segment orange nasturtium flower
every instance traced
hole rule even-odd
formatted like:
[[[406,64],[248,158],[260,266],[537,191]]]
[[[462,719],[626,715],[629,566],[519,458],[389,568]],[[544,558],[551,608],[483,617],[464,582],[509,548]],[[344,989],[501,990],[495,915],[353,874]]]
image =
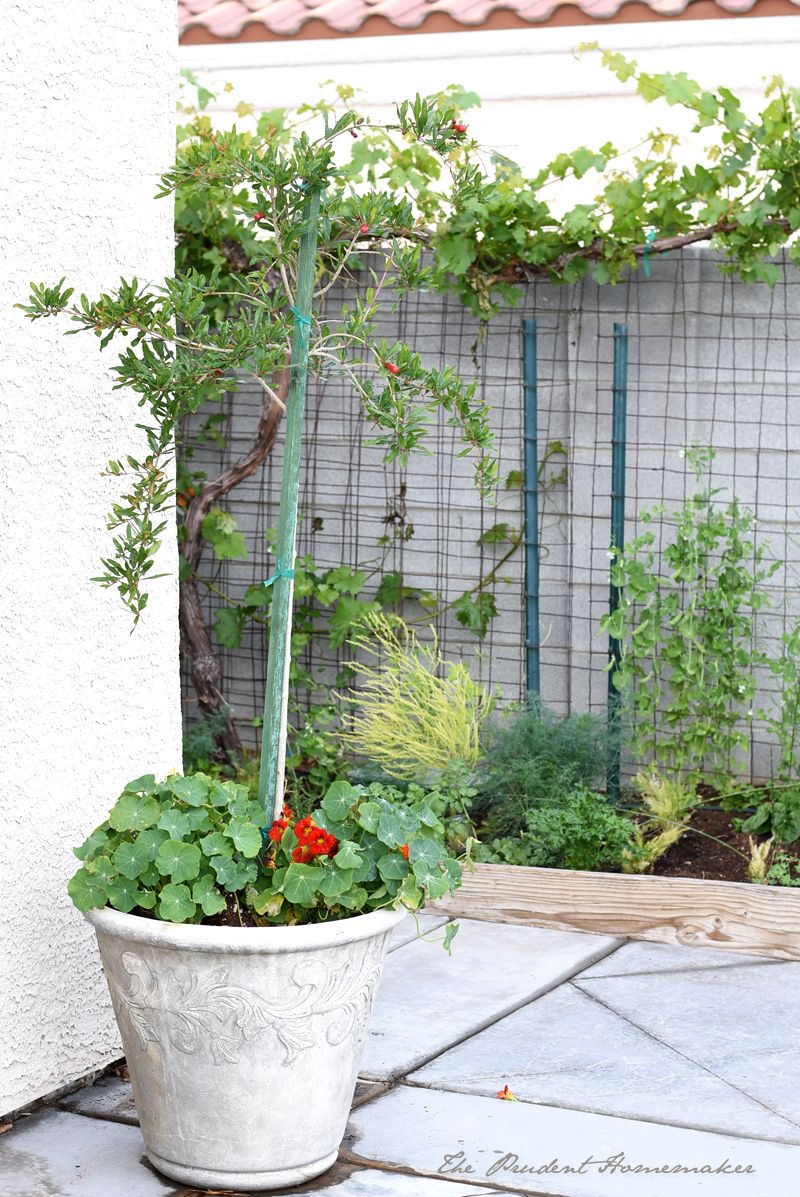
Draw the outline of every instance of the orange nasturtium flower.
[[[511,1093],[507,1084],[506,1084],[503,1090],[499,1091],[497,1094],[498,1099],[513,1101],[518,1101],[518,1099]]]

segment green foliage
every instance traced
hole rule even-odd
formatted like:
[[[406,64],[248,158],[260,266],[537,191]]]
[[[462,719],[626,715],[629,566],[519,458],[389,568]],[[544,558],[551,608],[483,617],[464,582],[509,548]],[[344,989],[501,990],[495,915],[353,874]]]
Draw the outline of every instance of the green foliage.
[[[766,546],[753,546],[754,515],[734,498],[724,509],[713,501],[718,491],[705,487],[688,498],[682,509],[673,512],[672,535],[657,558],[651,520],[664,515],[664,506],[639,515],[648,530],[612,556],[611,580],[623,591],[618,610],[601,618],[601,628],[622,642],[621,665],[614,673],[614,685],[627,693],[631,722],[631,748],[636,757],[652,756],[658,766],[685,773],[693,784],[701,778],[705,758],[710,762],[710,776],[719,789],[728,788],[730,777],[742,767],[735,750],[747,748],[755,686],[754,669],[766,662],[766,655],[754,646],[756,614],[767,602],[763,584],[779,567],[778,561],[766,566]],[[687,462],[699,481],[714,459],[713,451],[694,448],[686,453]]]
[[[261,830],[267,822],[261,806],[250,798],[247,788],[199,774],[186,778],[173,773],[158,785],[152,775],[128,785],[103,824],[74,852],[83,864],[67,886],[74,903],[83,910],[108,904],[128,913],[136,908],[153,911],[155,917],[176,922],[200,922],[203,916],[225,909],[227,893],[237,894],[246,884],[257,881],[261,867],[255,859],[262,846]],[[191,886],[203,897],[194,897]]]
[[[237,522],[234,516],[215,505],[210,510],[203,521],[201,528],[202,536],[214,549],[216,557],[219,561],[237,558],[247,558],[247,549],[242,532],[238,530]]]
[[[769,661],[769,667],[778,684],[777,691],[772,694],[772,704],[766,710],[760,709],[758,713],[772,732],[780,748],[780,756],[776,773],[776,781],[783,783],[800,777],[800,623],[781,635],[781,655]]]
[[[294,722],[289,724],[286,763],[286,773],[288,801],[300,815],[305,815],[317,806],[333,782],[346,778],[351,768],[342,751],[341,734],[344,730],[342,706],[331,701],[313,704],[306,710],[301,709],[298,703],[290,703]]]
[[[108,818],[75,853],[83,863],[67,887],[73,902],[81,911],[111,905],[124,912],[147,911],[164,921],[197,923],[231,908],[261,925],[319,922],[386,907],[418,909],[426,899],[439,897],[461,884],[461,868],[443,845],[443,826],[425,800],[397,804],[373,786],[368,793],[341,780],[330,786],[314,819],[298,825],[290,811],[272,827],[266,849],[263,833],[266,821],[263,810],[243,786],[198,774],[188,778],[173,774],[157,785],[154,777],[139,780],[124,791]],[[310,832],[323,841],[324,852],[308,846]]]
[[[533,806],[526,810],[518,837],[502,837],[493,840],[490,848],[484,844],[475,859],[496,863],[501,862],[523,865],[581,870],[619,870],[625,855],[630,853],[635,829],[631,820],[616,813],[602,796],[584,787],[577,787],[545,805]]]
[[[635,775],[634,782],[642,799],[645,821],[637,822],[632,849],[623,855],[622,872],[640,873],[649,867],[679,839],[687,828],[691,817],[691,808],[697,798],[691,787],[681,777],[669,778],[661,774],[653,765]]]
[[[498,612],[495,597],[490,591],[478,591],[473,598],[471,594],[464,594],[452,603],[451,607],[460,623],[474,633],[481,639],[485,637],[489,622],[493,618],[497,616]]]
[[[421,251],[411,204],[382,191],[349,189],[334,159],[335,140],[369,123],[352,111],[336,116],[328,106],[315,107],[323,128],[314,141],[305,130],[285,138],[271,121],[259,133],[211,132],[200,117],[174,166],[162,176],[159,197],[176,197],[183,220],[192,208],[198,220],[192,236],[206,236],[208,201],[224,212],[222,219],[248,224],[257,240],[258,268],[231,272],[204,252],[202,269],[185,268],[159,286],[142,285],[134,278],[93,300],[72,301],[72,288],[32,285],[29,303],[19,305],[31,320],[65,313],[74,326],[69,333],[94,332],[103,350],[116,336],[131,339],[113,367],[117,388],[131,388],[150,420],[139,425],[147,442],[146,457],[110,461],[107,473],[131,477],[122,500],[112,506],[108,527],[121,530],[98,582],[117,589],[137,622],[148,601],[146,590],[165,523],[162,517],[175,498],[168,471],[178,425],[207,399],[217,399],[252,378],[269,393],[271,374],[289,364],[300,238],[306,230],[308,196],[321,194],[318,252],[333,280],[346,267],[360,242],[380,245],[386,268],[365,295],[337,314],[315,312],[309,332],[308,370],[317,377],[345,375],[376,432],[370,443],[383,447],[386,461],[405,465],[410,453],[427,452],[428,422],[439,414],[459,429],[465,452],[475,454],[477,490],[483,499],[491,496],[496,480],[496,465],[486,403],[476,397],[476,383],[462,384],[453,367],[427,368],[409,345],[376,338],[376,323],[384,286],[398,296],[431,286],[431,272],[420,264]],[[386,126],[386,133],[402,130],[442,166],[454,205],[480,204],[490,185],[476,167],[461,163],[453,152],[463,135],[456,130],[453,104],[432,104],[418,96],[397,106],[397,123]],[[220,524],[221,511],[203,532],[219,552],[239,555],[244,543]],[[226,625],[222,634],[232,643],[236,629]]]
[[[566,794],[580,787],[590,787],[604,784],[608,746],[605,722],[593,715],[572,713],[561,719],[542,702],[536,702],[494,729],[486,755],[484,788],[491,794],[485,832],[490,836],[517,834],[524,826],[527,813],[532,806],[556,803]]]
[[[721,802],[723,809],[736,810],[756,806],[755,812],[745,819],[733,819],[735,829],[751,835],[768,836],[778,844],[792,844],[800,839],[800,783],[794,782],[782,786],[774,785],[766,788],[751,786],[723,795]]]
[[[195,720],[184,722],[183,735],[183,766],[185,774],[196,772],[212,773],[217,753],[215,738],[221,735],[227,728],[231,708],[225,706],[208,716],[202,716]]]
[[[778,851],[766,874],[766,884],[784,886],[800,886],[800,858]]]

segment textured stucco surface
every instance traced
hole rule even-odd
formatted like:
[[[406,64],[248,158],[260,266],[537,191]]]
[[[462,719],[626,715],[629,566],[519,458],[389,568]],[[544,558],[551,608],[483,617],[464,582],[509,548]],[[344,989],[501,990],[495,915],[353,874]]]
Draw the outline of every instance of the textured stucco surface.
[[[0,90],[6,132],[0,186],[2,256],[0,462],[0,615],[3,651],[2,724],[3,759],[0,810],[0,1112],[11,1110],[74,1079],[121,1054],[92,931],[70,904],[64,885],[76,866],[71,850],[102,817],[126,780],[145,771],[164,772],[179,764],[178,633],[174,575],[155,583],[142,627],[131,637],[131,622],[117,596],[88,581],[110,546],[104,516],[117,492],[113,481],[99,476],[107,460],[140,447],[139,412],[130,396],[113,392],[108,371],[116,356],[89,336],[63,338],[66,322],[27,322],[13,304],[25,298],[29,281],[57,281],[62,274],[90,296],[115,283],[121,275],[157,280],[171,269],[171,205],[153,200],[157,173],[170,163],[173,145],[176,36],[174,3],[160,0],[100,8],[91,0],[57,6],[46,0],[4,4]],[[174,538],[166,534],[160,566],[174,570]]]

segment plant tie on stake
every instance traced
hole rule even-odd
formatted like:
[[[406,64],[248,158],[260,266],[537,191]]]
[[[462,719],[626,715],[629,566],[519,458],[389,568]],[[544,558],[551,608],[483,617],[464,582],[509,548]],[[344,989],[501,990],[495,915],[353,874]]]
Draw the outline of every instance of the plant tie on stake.
[[[278,558],[276,572],[269,578],[262,583],[265,588],[270,586],[277,581],[280,577],[294,578],[295,572],[293,568],[286,568],[283,560]]]
[[[310,327],[312,322],[310,317],[303,315],[297,306],[292,305],[289,310],[295,315],[295,323],[301,325],[299,330],[302,348],[306,348],[307,344],[306,338],[305,327]]]

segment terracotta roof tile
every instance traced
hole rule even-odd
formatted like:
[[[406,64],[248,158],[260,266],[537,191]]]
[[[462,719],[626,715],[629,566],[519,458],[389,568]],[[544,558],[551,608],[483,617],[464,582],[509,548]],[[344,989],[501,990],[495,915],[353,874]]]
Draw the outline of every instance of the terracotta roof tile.
[[[273,34],[288,36],[298,33],[307,20],[319,20],[338,33],[356,32],[368,17],[381,16],[400,29],[417,29],[429,15],[442,12],[466,28],[480,26],[494,11],[505,10],[532,24],[544,22],[563,4],[576,4],[586,18],[602,20],[614,16],[626,0],[178,0],[179,27],[181,35],[193,28],[204,30],[216,38],[237,39],[246,25],[261,24]],[[643,0],[651,10],[663,17],[680,15],[693,0]],[[729,14],[744,14],[752,8],[757,0],[716,0],[717,7]],[[800,0],[790,0],[795,7],[800,8]]]

